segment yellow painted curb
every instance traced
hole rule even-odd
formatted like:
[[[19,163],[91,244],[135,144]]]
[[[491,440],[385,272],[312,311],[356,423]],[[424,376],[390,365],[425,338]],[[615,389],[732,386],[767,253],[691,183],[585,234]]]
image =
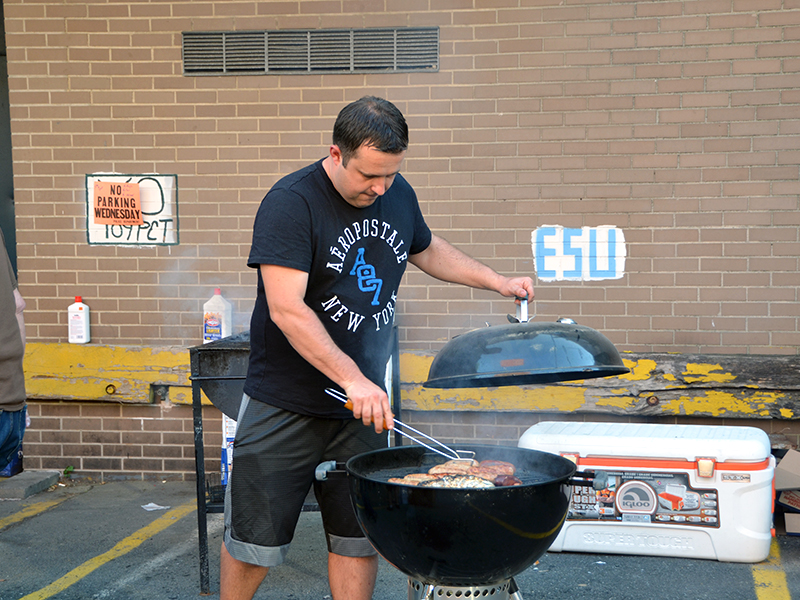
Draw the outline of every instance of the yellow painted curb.
[[[581,412],[617,415],[644,415],[793,419],[798,395],[780,379],[773,382],[743,379],[735,361],[718,357],[706,363],[684,361],[681,355],[625,356],[622,360],[631,373],[595,382],[574,381],[552,385],[442,390],[423,388],[434,356],[426,352],[400,352],[401,404],[403,409],[425,411],[503,411],[569,413]],[[168,401],[174,404],[188,405],[192,403],[189,349],[181,347],[148,347],[64,344],[31,342],[27,346],[25,361],[26,385],[30,400],[55,401],[91,401],[146,404],[162,401],[154,392],[161,386],[168,389]],[[209,399],[201,392],[202,404],[211,405]]]
[[[189,357],[189,349],[177,347],[143,347],[82,344],[41,343],[29,342],[26,346],[24,365],[27,396],[33,400],[62,400],[152,403],[151,385],[169,386],[171,402],[178,404],[191,404],[191,387]],[[204,404],[211,404],[209,400],[203,395]]]

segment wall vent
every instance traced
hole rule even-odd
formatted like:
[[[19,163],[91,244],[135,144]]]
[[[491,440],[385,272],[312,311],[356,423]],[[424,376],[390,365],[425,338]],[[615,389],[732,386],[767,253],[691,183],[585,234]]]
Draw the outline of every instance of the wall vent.
[[[190,76],[211,75],[236,75],[302,73],[346,73],[436,71],[439,67],[439,27],[426,28],[402,28],[203,32],[186,32],[182,33],[183,73]]]

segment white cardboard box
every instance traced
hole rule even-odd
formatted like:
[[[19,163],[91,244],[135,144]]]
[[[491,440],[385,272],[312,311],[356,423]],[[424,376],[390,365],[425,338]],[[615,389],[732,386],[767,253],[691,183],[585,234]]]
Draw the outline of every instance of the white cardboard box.
[[[786,530],[787,535],[800,535],[800,513],[786,513],[784,516],[785,520]]]
[[[772,536],[773,480],[775,465],[768,436],[760,429],[749,427],[560,422],[542,422],[528,429],[520,439],[519,446],[563,455],[575,461],[580,471],[593,471],[608,479],[604,485],[573,485],[570,508],[564,526],[549,551],[574,551],[702,558],[736,562],[760,562],[768,556]]]
[[[800,452],[790,449],[779,462],[775,470],[775,489],[779,491],[783,490],[800,489]]]

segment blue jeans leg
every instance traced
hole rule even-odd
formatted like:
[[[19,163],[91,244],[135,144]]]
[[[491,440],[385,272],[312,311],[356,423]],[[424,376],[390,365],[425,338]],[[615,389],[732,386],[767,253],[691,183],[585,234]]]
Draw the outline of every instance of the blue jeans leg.
[[[20,410],[12,412],[6,411],[0,411],[0,472],[4,469],[16,455],[22,442],[24,434],[26,421],[26,407]]]

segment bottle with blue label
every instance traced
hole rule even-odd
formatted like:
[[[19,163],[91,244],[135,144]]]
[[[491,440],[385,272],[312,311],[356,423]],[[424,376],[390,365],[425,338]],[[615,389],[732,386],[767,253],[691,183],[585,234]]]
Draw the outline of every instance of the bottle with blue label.
[[[232,304],[226,300],[221,294],[221,288],[215,288],[214,294],[211,299],[204,304],[203,337],[203,343],[207,343],[215,341],[231,335],[232,321]]]
[[[223,487],[227,486],[232,469],[233,463],[233,459],[234,443],[237,425],[237,422],[224,414],[222,415],[223,429],[223,440],[221,450],[221,482]]]

